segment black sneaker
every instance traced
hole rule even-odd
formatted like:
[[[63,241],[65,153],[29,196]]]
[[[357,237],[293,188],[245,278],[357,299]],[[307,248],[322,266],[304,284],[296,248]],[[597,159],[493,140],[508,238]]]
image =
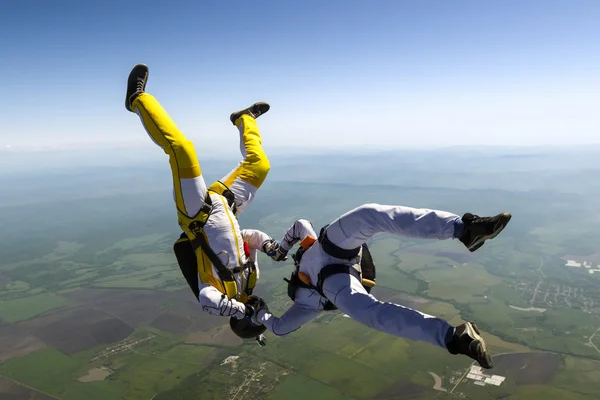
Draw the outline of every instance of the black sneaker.
[[[143,64],[137,64],[132,70],[129,75],[127,85],[127,90],[125,102],[125,106],[128,111],[132,112],[131,104],[135,99],[139,95],[144,92],[147,81],[148,80],[149,70],[147,66]]]
[[[494,365],[490,355],[488,354],[485,342],[481,336],[475,324],[468,322],[467,323],[460,325],[455,328],[455,333],[451,342],[447,344],[448,351],[452,354],[463,354],[477,361],[482,368],[491,369]]]
[[[466,213],[462,218],[464,225],[463,233],[459,240],[466,246],[469,251],[474,252],[482,246],[486,240],[492,239],[498,235],[506,226],[512,217],[510,213],[502,213],[492,217],[481,217],[468,213]]]
[[[270,107],[269,103],[263,102],[258,102],[243,110],[237,111],[231,114],[230,117],[231,122],[235,125],[235,123],[242,115],[246,114],[250,116],[255,119],[269,111]]]

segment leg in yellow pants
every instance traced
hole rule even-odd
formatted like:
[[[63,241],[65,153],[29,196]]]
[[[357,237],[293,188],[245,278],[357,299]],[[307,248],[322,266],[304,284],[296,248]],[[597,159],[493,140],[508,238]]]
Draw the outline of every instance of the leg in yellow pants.
[[[140,118],[147,132],[156,144],[160,146],[169,157],[173,177],[175,201],[179,215],[185,216],[179,219],[181,224],[189,218],[194,218],[204,204],[206,193],[206,185],[202,176],[200,167],[193,144],[187,140],[167,113],[153,96],[147,93],[141,93],[132,103],[132,109]],[[254,195],[265,179],[270,168],[269,162],[262,148],[262,140],[255,119],[248,115],[242,115],[236,123],[240,133],[241,148],[244,159],[237,167],[221,180],[234,194],[238,212],[243,211],[253,199]],[[219,182],[215,182],[209,189],[221,194],[225,188]]]
[[[244,159],[228,174],[219,181],[213,183],[209,189],[218,193],[224,189],[221,183],[231,190],[235,197],[235,203],[238,214],[244,211],[253,200],[256,192],[260,187],[264,181],[270,169],[270,163],[262,148],[262,140],[255,119],[247,115],[242,115],[236,123],[240,133],[240,149]]]
[[[162,148],[169,157],[173,178],[175,201],[178,213],[190,218],[194,217],[203,206],[206,194],[206,185],[201,173],[201,170],[192,141],[187,140],[167,113],[154,97],[147,93],[142,93],[132,102],[132,109],[140,118],[145,129],[154,142]]]

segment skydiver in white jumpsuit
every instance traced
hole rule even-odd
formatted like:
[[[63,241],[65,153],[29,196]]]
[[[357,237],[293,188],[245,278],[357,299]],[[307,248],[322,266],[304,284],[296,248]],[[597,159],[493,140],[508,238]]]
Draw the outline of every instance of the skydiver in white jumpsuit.
[[[454,327],[444,320],[397,304],[379,301],[362,286],[360,273],[361,245],[378,232],[385,232],[407,237],[444,240],[453,238],[458,239],[472,252],[481,247],[486,240],[496,237],[511,220],[510,213],[502,213],[492,217],[481,217],[467,213],[463,217],[444,211],[374,204],[365,204],[344,214],[324,229],[320,238],[304,251],[298,265],[299,272],[308,276],[313,288],[297,288],[294,303],[279,319],[271,313],[264,302],[255,305],[254,321],[279,336],[287,335],[319,315],[329,301],[341,311],[363,325],[399,337],[426,342],[444,348],[452,354],[463,354],[475,359],[483,368],[493,368],[493,363],[476,325],[470,322]],[[285,260],[289,251],[295,244],[309,236],[318,237],[310,222],[300,218],[289,228],[280,243],[274,240],[268,250],[276,262]],[[319,276],[324,267],[332,264],[344,264],[348,266],[347,273],[337,273],[323,277]]]

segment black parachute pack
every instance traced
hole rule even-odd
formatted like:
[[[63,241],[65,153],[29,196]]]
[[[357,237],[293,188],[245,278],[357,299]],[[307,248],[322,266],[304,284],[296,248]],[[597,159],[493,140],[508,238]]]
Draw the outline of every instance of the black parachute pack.
[[[287,293],[291,300],[295,301],[295,293],[298,288],[304,288],[316,290],[321,296],[326,298],[323,292],[322,287],[323,283],[326,278],[335,274],[341,273],[354,274],[361,282],[367,293],[370,293],[372,288],[376,285],[376,269],[373,258],[366,243],[356,249],[348,250],[342,249],[330,242],[327,238],[325,232],[327,225],[321,229],[318,240],[326,253],[334,257],[342,259],[352,259],[359,255],[362,249],[362,253],[359,272],[354,266],[343,264],[332,264],[324,266],[319,273],[317,285],[313,285],[310,281],[310,279],[299,272],[300,261],[303,254],[310,246],[300,247],[296,253],[292,255],[295,264],[294,269],[289,279],[284,279],[288,284]],[[338,309],[329,299],[324,308],[325,312]]]
[[[173,248],[180,269],[190,288],[198,300],[199,297],[198,272],[198,260],[190,240],[185,232],[183,232],[178,240],[174,243]]]

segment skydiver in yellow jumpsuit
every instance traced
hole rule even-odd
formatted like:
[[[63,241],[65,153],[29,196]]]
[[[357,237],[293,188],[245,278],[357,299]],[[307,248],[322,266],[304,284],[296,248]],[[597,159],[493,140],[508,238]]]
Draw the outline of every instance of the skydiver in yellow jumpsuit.
[[[149,136],[168,155],[173,177],[174,194],[179,224],[184,233],[181,238],[191,240],[203,238],[222,265],[233,272],[231,286],[221,278],[220,273],[204,247],[195,247],[194,272],[190,286],[195,286],[195,293],[204,311],[211,314],[247,320],[252,307],[245,306],[258,276],[256,261],[257,249],[272,256],[270,249],[278,248],[277,242],[263,232],[256,230],[241,230],[236,216],[246,209],[263,183],[270,169],[270,163],[262,148],[262,140],[255,119],[269,111],[269,104],[261,102],[231,114],[230,120],[239,130],[242,155],[244,159],[228,174],[221,180],[214,182],[207,189],[193,144],[183,135],[164,109],[152,95],[145,92],[149,71],[147,65],[139,64],[134,67],[129,75],[125,105],[127,110],[138,115]]]

